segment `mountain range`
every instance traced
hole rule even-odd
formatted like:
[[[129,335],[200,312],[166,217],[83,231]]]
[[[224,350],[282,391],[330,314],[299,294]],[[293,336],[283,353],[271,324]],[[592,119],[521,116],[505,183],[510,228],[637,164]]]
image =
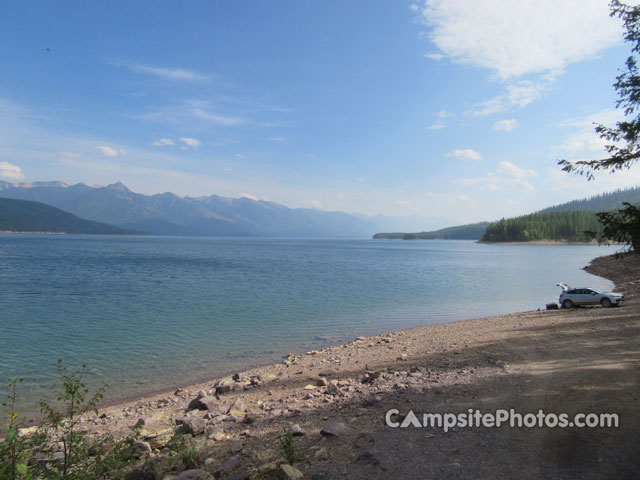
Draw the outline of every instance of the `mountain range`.
[[[121,229],[113,226],[98,222],[82,219],[72,214],[42,203],[38,202],[5,198],[0,198],[0,231],[18,232],[22,233],[29,232],[97,234],[113,234],[117,235],[136,234],[140,232]]]
[[[0,197],[40,202],[73,214],[83,219],[109,224],[120,228],[160,235],[235,236],[327,237],[369,237],[384,226],[395,225],[402,222],[403,217],[369,217],[334,211],[325,211],[313,208],[290,208],[273,202],[256,200],[246,197],[232,198],[215,195],[198,197],[181,197],[172,193],[145,195],[133,192],[120,182],[105,186],[91,186],[81,183],[70,185],[59,181],[20,183],[0,182]],[[423,218],[423,223],[446,223],[446,219]],[[414,225],[421,219],[411,218]]]

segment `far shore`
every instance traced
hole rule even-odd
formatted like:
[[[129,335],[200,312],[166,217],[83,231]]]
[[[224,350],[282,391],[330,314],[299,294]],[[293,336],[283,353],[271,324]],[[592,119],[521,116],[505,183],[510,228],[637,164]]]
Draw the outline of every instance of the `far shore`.
[[[598,241],[584,242],[577,242],[565,240],[545,240],[527,241],[505,242],[499,242],[483,241],[479,240],[475,243],[484,244],[513,245],[598,245]],[[612,243],[610,245],[616,245],[618,244]]]
[[[591,308],[533,311],[420,327],[356,339],[348,343],[298,355],[289,354],[283,362],[101,408],[99,414],[84,416],[80,427],[95,436],[130,434],[135,424],[142,425],[141,438],[148,443],[155,459],[172,455],[164,446],[184,420],[198,426],[193,435],[202,469],[221,476],[234,474],[239,478],[280,478],[277,469],[282,460],[275,436],[295,425],[305,434],[294,438],[300,459],[296,465],[306,478],[385,478],[631,478],[640,476],[640,419],[638,415],[637,377],[640,371],[640,255],[627,255],[621,262],[612,256],[596,258],[585,270],[612,280],[627,296],[627,304],[619,308]],[[392,428],[384,424],[389,408],[405,413],[465,413],[471,408],[487,412],[512,408],[523,414],[541,410],[558,414],[613,412],[619,414],[620,424],[617,429],[457,427],[445,433],[441,428]],[[320,432],[323,428],[338,428],[334,435]]]
[[[0,230],[0,234],[15,235],[66,235],[69,233],[65,232],[43,232],[39,231],[35,232],[21,231],[4,231]]]

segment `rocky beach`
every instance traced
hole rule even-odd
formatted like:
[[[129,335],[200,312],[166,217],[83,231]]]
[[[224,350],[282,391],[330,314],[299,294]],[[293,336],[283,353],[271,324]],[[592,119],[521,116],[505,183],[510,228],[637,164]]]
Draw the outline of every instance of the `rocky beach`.
[[[141,459],[127,479],[286,478],[584,478],[636,478],[640,473],[639,369],[640,365],[640,255],[627,255],[622,261],[611,256],[595,259],[585,270],[612,280],[628,299],[622,308],[587,308],[534,311],[428,326],[358,338],[341,345],[297,355],[289,354],[281,362],[118,405],[107,406],[82,417],[79,427],[90,437],[139,435],[135,447]],[[486,412],[512,408],[523,414],[540,410],[553,413],[618,413],[618,428],[526,428],[456,427],[446,432],[441,428],[390,428],[384,421],[388,410],[398,409],[400,421],[410,410],[420,417],[424,413],[462,413],[474,408]],[[171,439],[178,432],[185,433],[197,454],[188,466],[172,447]],[[293,466],[277,437],[292,440]]]

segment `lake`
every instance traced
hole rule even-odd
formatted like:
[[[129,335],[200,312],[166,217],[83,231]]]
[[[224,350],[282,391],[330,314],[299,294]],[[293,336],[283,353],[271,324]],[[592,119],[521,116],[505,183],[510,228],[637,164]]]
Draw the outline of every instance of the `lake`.
[[[35,414],[39,398],[50,397],[58,358],[72,369],[86,363],[90,385],[109,384],[106,400],[114,400],[189,383],[258,365],[280,361],[286,353],[318,349],[364,335],[416,326],[542,308],[559,297],[558,281],[610,290],[612,283],[580,270],[593,258],[615,252],[615,247],[563,245],[490,245],[464,241],[424,241],[277,239],[11,235],[0,235],[0,381],[17,376],[26,378],[20,390],[22,413]]]

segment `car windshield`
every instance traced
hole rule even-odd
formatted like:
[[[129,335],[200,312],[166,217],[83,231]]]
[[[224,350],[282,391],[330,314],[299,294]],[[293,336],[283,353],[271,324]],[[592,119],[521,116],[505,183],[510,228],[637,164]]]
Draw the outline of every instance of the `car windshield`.
[[[591,288],[590,290],[598,294],[601,294],[605,292],[602,291],[597,289]]]

